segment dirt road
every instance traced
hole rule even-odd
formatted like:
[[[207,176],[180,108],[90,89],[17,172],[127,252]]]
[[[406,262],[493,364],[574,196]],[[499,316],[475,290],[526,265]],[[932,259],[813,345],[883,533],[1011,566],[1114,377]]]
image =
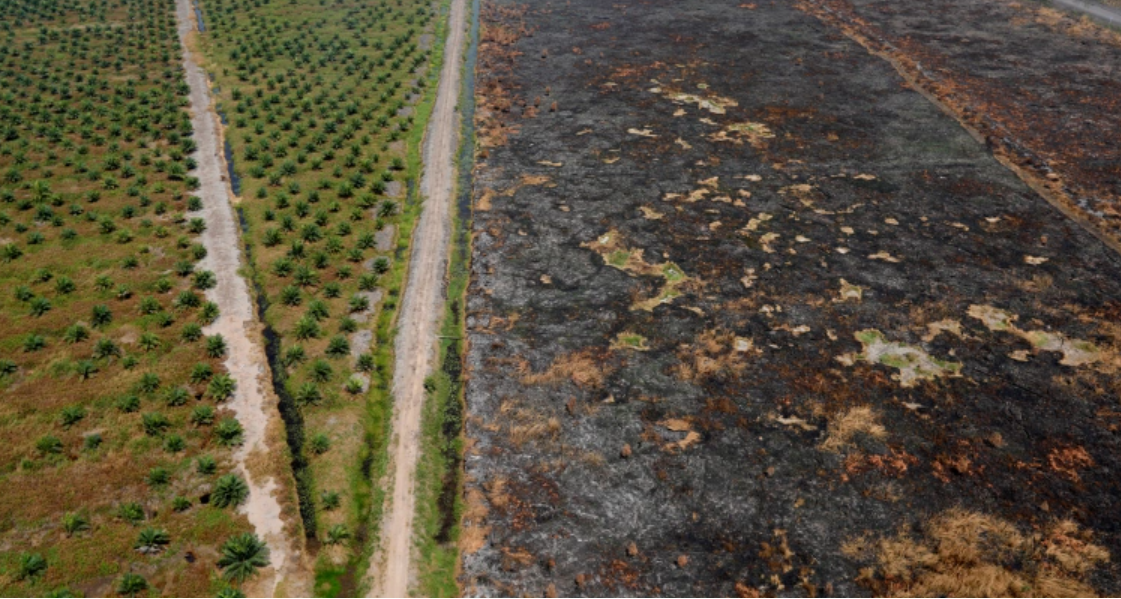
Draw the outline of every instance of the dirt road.
[[[220,309],[220,317],[204,330],[207,335],[221,334],[227,342],[228,356],[224,364],[237,385],[234,397],[225,405],[234,411],[244,430],[244,443],[234,454],[238,474],[246,480],[250,490],[247,502],[241,509],[262,539],[267,542],[273,567],[258,580],[254,593],[273,597],[279,583],[296,564],[297,556],[285,532],[280,505],[273,493],[277,486],[275,478],[252,474],[246,465],[254,454],[283,450],[267,447],[266,432],[271,422],[279,418],[275,399],[267,395],[262,382],[267,380],[267,360],[259,340],[253,305],[246,282],[238,273],[241,259],[238,238],[238,225],[231,207],[228,189],[223,177],[225,166],[221,157],[221,142],[214,113],[211,109],[207,78],[204,72],[195,62],[187,45],[188,36],[196,28],[189,0],[177,0],[176,9],[179,36],[184,48],[183,61],[190,90],[190,106],[194,136],[198,149],[193,156],[199,165],[195,173],[202,185],[198,192],[204,206],[201,215],[208,225],[200,240],[207,250],[207,257],[198,265],[198,269],[214,271],[217,279],[217,287],[207,292],[207,298],[217,303]]]
[[[413,520],[415,509],[415,471],[420,450],[421,412],[425,394],[423,382],[435,363],[437,322],[441,313],[450,225],[450,210],[454,176],[454,154],[457,146],[459,125],[456,108],[460,83],[460,72],[465,33],[466,0],[452,0],[444,61],[434,109],[426,136],[425,165],[420,188],[425,204],[414,238],[412,256],[395,350],[393,437],[390,446],[391,473],[393,489],[382,526],[382,542],[370,566],[371,596],[405,597],[410,586]]]

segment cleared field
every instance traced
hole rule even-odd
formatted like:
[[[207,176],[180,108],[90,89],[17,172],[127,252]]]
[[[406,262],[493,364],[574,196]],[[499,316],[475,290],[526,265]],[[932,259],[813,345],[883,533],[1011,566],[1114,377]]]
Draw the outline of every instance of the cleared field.
[[[1117,49],[1105,34],[1000,1],[855,3],[856,15],[880,29],[836,17],[842,3],[674,2],[616,3],[484,3],[478,78],[478,162],[475,169],[472,279],[468,294],[466,505],[462,538],[464,592],[483,595],[638,596],[908,595],[937,596],[1117,594],[1121,537],[1116,524],[1121,330],[1121,258],[1107,244],[1116,200],[1114,151]],[[1001,135],[977,140],[883,59],[852,38],[851,26],[896,53],[884,54],[932,78]],[[1062,191],[1087,202],[1051,203],[992,154],[1059,199]],[[1097,226],[1084,229],[1055,205]]]
[[[201,328],[218,317],[218,309],[203,294],[216,284],[215,274],[196,267],[207,253],[196,237],[206,228],[190,155],[194,150],[172,2],[142,0],[125,2],[7,2],[0,7],[4,43],[0,47],[0,173],[0,287],[0,483],[0,587],[6,595],[33,595],[62,592],[96,595],[156,591],[177,595],[211,595],[229,587],[218,564],[223,541],[251,529],[234,509],[245,500],[245,482],[231,471],[231,453],[241,442],[242,426],[223,405],[237,385],[223,370],[224,338],[204,335]]]

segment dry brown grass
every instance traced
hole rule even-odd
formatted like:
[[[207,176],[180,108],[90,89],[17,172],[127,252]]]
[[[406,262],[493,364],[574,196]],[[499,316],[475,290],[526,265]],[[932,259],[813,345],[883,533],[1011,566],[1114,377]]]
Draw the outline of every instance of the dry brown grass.
[[[921,537],[915,538],[904,531],[891,538],[874,539],[859,537],[842,544],[841,550],[847,556],[857,559],[874,559],[875,565],[862,570],[860,580],[881,595],[904,596],[992,597],[999,596],[1084,597],[1097,595],[1084,577],[1110,558],[1107,550],[1090,542],[1090,533],[1069,520],[1056,521],[1042,533],[1025,534],[1010,522],[993,516],[956,508],[939,514],[924,524]]]
[[[508,479],[504,476],[498,475],[486,482],[484,485],[487,500],[491,506],[498,510],[503,510],[509,503],[510,497],[506,490]]]
[[[710,330],[702,332],[692,344],[680,346],[677,351],[679,363],[675,368],[675,375],[682,380],[696,381],[723,372],[738,376],[746,366],[744,355],[747,350],[741,351],[736,348],[736,336],[731,332],[723,330]]]
[[[1091,455],[1082,447],[1066,447],[1053,449],[1048,456],[1048,463],[1051,469],[1074,482],[1081,481],[1079,471],[1093,466],[1094,461]]]
[[[886,438],[887,431],[879,422],[879,414],[869,406],[857,406],[831,419],[828,426],[826,439],[818,446],[824,451],[838,452],[850,445],[855,437],[860,434],[866,435],[878,439]]]
[[[506,398],[500,403],[499,410],[501,424],[505,427],[508,441],[513,447],[520,449],[528,443],[541,443],[552,444],[558,442],[561,426],[559,418],[545,414],[534,409],[524,406],[519,400]]]
[[[513,446],[520,449],[527,443],[544,440],[555,440],[560,428],[560,423],[557,418],[551,417],[544,421],[525,422],[511,425],[508,430],[508,439]]]
[[[559,356],[548,369],[541,373],[529,374],[522,377],[522,383],[527,385],[550,384],[555,384],[568,379],[580,387],[589,388],[600,388],[613,368],[607,364],[591,348]]]
[[[489,512],[486,497],[481,489],[469,481],[465,481],[468,483],[465,489],[465,507],[462,519],[462,530],[459,541],[460,550],[464,555],[476,552],[486,544],[486,540],[491,528],[485,523]]]

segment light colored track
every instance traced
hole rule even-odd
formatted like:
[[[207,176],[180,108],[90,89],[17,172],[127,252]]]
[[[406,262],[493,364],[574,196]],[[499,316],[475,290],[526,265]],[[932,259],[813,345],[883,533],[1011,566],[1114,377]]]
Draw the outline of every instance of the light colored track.
[[[436,333],[443,305],[455,165],[454,156],[458,143],[459,121],[456,108],[460,87],[460,72],[466,25],[466,0],[452,0],[444,58],[434,109],[428,126],[420,191],[424,201],[423,211],[413,237],[413,247],[406,290],[399,318],[399,329],[395,347],[393,431],[389,450],[392,491],[381,528],[381,544],[370,565],[371,596],[407,597],[412,576],[413,524],[415,509],[415,472],[420,451],[421,414],[425,395],[423,383],[436,362]]]
[[[220,307],[220,317],[205,329],[206,335],[221,334],[227,342],[228,354],[224,364],[237,385],[235,394],[225,405],[234,411],[244,430],[244,443],[234,454],[237,472],[246,480],[250,490],[247,502],[240,508],[261,538],[268,544],[272,565],[256,583],[251,593],[273,597],[282,578],[299,559],[285,530],[280,504],[273,494],[278,484],[272,477],[254,476],[247,466],[251,456],[264,463],[269,463],[255,455],[283,449],[267,447],[266,433],[270,423],[277,427],[279,416],[276,400],[264,387],[269,378],[267,359],[260,341],[260,328],[255,318],[254,305],[245,281],[238,273],[241,263],[238,223],[230,203],[230,193],[223,176],[225,167],[217,121],[212,111],[206,74],[196,63],[188,47],[189,34],[196,29],[189,0],[175,0],[179,35],[183,48],[183,62],[190,91],[191,118],[197,150],[192,156],[199,164],[195,175],[202,185],[197,193],[203,200],[202,216],[207,226],[200,239],[208,254],[198,267],[216,273],[217,286],[206,293],[208,298]]]

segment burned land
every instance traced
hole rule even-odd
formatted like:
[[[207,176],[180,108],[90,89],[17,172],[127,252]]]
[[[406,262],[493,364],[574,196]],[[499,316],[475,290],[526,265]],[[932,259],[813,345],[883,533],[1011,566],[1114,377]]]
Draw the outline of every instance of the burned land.
[[[468,305],[466,497],[462,584],[470,595],[1044,595],[1121,593],[1118,431],[1121,426],[1121,258],[1110,246],[1118,192],[1118,48],[1112,33],[1036,8],[994,0],[891,3],[651,1],[637,4],[532,1],[484,3],[478,65],[472,276]]]

